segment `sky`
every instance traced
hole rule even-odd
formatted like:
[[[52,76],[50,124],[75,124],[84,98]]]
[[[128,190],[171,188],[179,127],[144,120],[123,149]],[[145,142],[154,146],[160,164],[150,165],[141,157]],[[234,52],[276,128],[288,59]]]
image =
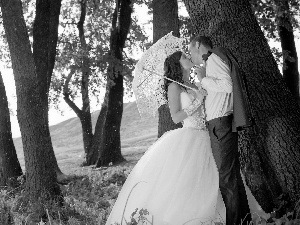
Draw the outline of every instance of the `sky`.
[[[20,132],[17,120],[16,113],[17,106],[16,99],[15,84],[12,69],[5,69],[4,65],[0,64],[0,69],[6,89],[8,99],[10,107],[13,111],[15,115],[11,115],[11,120],[12,134],[14,138],[20,136]],[[71,110],[67,104],[62,100],[60,107],[64,113],[59,112],[51,107],[49,111],[49,126],[56,124],[73,117],[77,117],[73,110]],[[140,23],[144,25],[148,35],[152,40],[152,25],[148,23],[149,18],[146,13],[147,8],[145,5],[144,7],[140,7],[136,10],[138,18]],[[298,54],[298,62],[300,66],[300,34],[297,34],[296,42],[296,46]],[[91,112],[95,111],[100,109],[100,106],[96,104],[96,100],[91,100]],[[280,47],[280,43],[268,43],[272,47]],[[124,102],[134,101],[134,95],[133,97],[124,99]],[[187,15],[186,9],[182,9],[180,13],[182,15]],[[135,57],[139,58],[141,56],[142,52],[138,52]],[[101,93],[100,98],[103,98],[104,90]],[[77,104],[80,106],[80,99]]]

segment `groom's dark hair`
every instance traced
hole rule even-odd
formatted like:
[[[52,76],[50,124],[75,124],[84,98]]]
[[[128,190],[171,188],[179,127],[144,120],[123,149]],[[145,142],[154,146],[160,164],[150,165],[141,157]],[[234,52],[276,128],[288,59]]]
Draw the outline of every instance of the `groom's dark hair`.
[[[197,41],[199,44],[203,44],[205,47],[212,48],[213,48],[213,46],[212,42],[210,38],[206,36],[196,35],[198,36],[195,36],[191,37],[191,44],[194,46],[196,43]]]

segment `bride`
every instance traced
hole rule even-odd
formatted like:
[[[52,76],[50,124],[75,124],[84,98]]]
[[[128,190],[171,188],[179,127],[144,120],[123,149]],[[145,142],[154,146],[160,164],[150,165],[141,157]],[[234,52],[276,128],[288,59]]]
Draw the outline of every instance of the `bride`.
[[[219,189],[219,181],[217,168],[212,154],[209,135],[205,125],[203,105],[203,99],[206,94],[205,91],[192,91],[182,87],[175,82],[171,82],[165,79],[165,86],[170,111],[173,121],[176,123],[183,122],[183,127],[166,133],[151,146],[135,166],[124,184],[122,189],[106,223],[107,225],[116,224],[126,224],[133,221],[134,215],[145,214],[149,214],[142,217],[146,220],[142,224],[140,216],[140,223],[129,223],[134,224],[179,225],[213,224],[213,222],[221,222],[225,224],[225,207]],[[164,65],[165,71],[164,76],[183,84],[197,89],[197,87],[189,82],[190,70],[194,64],[186,57],[184,53],[178,51],[166,58]]]

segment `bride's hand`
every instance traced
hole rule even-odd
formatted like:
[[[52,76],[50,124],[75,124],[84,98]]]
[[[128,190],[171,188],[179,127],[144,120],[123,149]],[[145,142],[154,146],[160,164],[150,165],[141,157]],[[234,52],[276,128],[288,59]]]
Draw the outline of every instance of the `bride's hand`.
[[[193,96],[201,101],[203,101],[204,97],[207,96],[207,91],[205,89],[201,88],[197,90],[194,90],[193,92]]]

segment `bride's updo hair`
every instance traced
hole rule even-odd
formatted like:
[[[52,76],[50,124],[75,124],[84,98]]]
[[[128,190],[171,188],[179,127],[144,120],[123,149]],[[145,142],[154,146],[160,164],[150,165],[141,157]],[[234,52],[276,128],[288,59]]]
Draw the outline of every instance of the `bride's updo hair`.
[[[183,79],[182,68],[182,67],[179,61],[182,55],[182,51],[178,51],[167,57],[164,63],[164,76],[180,83],[184,83]],[[167,93],[169,84],[173,82],[167,79],[164,79],[164,88],[166,96],[165,96],[167,100]]]

